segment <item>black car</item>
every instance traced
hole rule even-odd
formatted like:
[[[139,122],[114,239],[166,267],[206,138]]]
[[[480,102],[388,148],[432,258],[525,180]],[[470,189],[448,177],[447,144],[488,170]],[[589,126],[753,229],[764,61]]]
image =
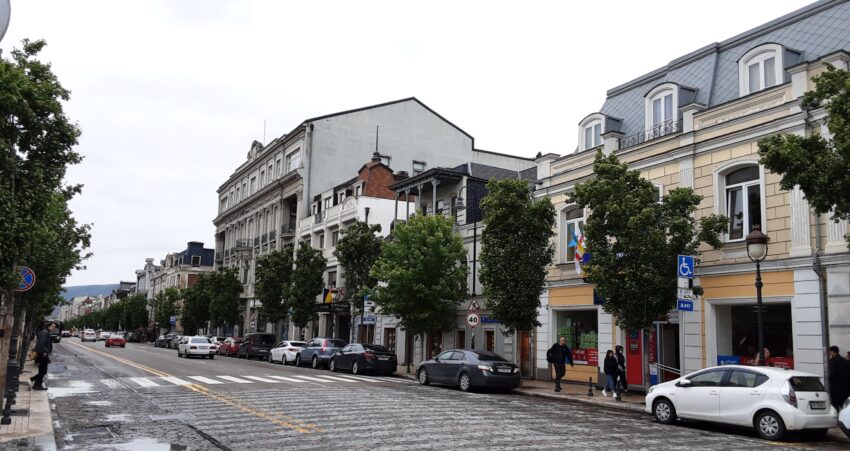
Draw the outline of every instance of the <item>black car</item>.
[[[427,385],[432,383],[456,386],[464,392],[476,387],[489,388],[512,389],[519,387],[520,381],[520,375],[517,366],[509,362],[494,352],[477,350],[453,349],[444,352],[432,359],[421,363],[417,373],[417,378],[420,384]]]
[[[359,344],[356,343],[345,346],[344,348],[335,350],[328,364],[329,371],[337,371],[342,370],[351,371],[354,375],[358,374],[372,372],[386,375],[390,375],[394,373],[398,365],[396,355],[383,346],[379,345],[365,344]]]
[[[346,341],[340,339],[326,338],[314,338],[295,356],[295,364],[298,368],[305,362],[309,362],[313,369],[318,369],[327,365],[337,349],[341,349],[347,345]]]
[[[166,348],[168,347],[168,343],[178,335],[175,334],[163,334],[165,335],[160,335],[155,341],[155,347],[159,347]]]
[[[183,335],[175,335],[169,342],[168,340],[166,347],[169,349],[174,349],[174,350],[178,349],[178,346],[179,342],[183,337]]]
[[[250,333],[245,336],[239,346],[237,353],[237,358],[245,357],[247,359],[255,357],[262,360],[268,359],[272,348],[274,348],[277,342],[277,338],[275,334],[271,333]]]

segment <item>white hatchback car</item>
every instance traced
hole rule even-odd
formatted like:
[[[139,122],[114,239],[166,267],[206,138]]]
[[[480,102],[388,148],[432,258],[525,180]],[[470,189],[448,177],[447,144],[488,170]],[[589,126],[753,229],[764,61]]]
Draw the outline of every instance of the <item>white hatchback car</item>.
[[[677,418],[708,421],[753,427],[765,439],[780,440],[788,430],[811,430],[815,436],[826,436],[828,428],[836,426],[836,412],[823,385],[820,377],[806,372],[768,367],[757,367],[729,365],[708,368],[675,380],[651,387],[645,399],[645,411],[654,415],[656,421],[666,424],[672,423]]]
[[[178,357],[184,357],[199,356],[214,359],[218,346],[212,343],[209,338],[202,336],[193,336],[191,337],[183,337],[178,344]]]
[[[306,343],[298,341],[283,341],[270,351],[269,363],[273,363],[277,362],[285,365],[290,362],[295,362],[295,356],[302,350]]]

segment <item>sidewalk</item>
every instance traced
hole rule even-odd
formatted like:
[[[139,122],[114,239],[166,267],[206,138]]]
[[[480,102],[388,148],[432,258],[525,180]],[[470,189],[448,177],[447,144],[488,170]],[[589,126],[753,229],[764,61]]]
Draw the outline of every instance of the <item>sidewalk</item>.
[[[554,383],[545,381],[523,379],[520,388],[515,389],[514,393],[526,396],[530,396],[563,401],[577,402],[638,412],[643,412],[645,396],[641,394],[622,394],[622,401],[615,401],[611,395],[604,397],[601,391],[594,386],[593,396],[587,396],[588,390],[587,384],[581,384],[562,381],[562,392],[554,392]],[[416,380],[416,367],[411,364],[411,373],[408,375],[406,365],[400,365],[396,371],[397,376]]]
[[[12,406],[11,425],[0,425],[0,450],[56,450],[52,420],[47,391],[34,391],[30,389],[28,378],[38,371],[33,362],[28,360],[25,364],[24,369],[20,376],[20,386],[16,399],[16,404]]]

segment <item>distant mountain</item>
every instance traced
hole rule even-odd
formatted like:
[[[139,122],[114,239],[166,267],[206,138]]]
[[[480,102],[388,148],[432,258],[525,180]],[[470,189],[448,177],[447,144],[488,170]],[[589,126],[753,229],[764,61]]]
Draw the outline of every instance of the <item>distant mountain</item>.
[[[120,286],[117,284],[105,284],[103,285],[94,285],[68,286],[64,287],[64,291],[63,296],[66,301],[78,296],[96,296],[101,295],[105,296],[111,294],[111,292]]]

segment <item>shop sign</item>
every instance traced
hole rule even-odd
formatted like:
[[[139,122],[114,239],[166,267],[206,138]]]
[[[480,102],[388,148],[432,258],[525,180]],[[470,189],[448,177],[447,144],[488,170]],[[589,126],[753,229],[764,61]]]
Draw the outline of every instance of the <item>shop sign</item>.
[[[480,323],[485,324],[499,324],[499,321],[486,315],[480,315]]]
[[[362,324],[369,325],[374,325],[376,322],[376,317],[371,315],[363,317],[362,322]]]
[[[688,311],[693,312],[694,310],[693,300],[679,299],[677,303],[677,309],[680,311]]]
[[[717,364],[720,365],[739,365],[740,363],[740,357],[736,356],[726,356],[718,355],[717,360]]]
[[[574,363],[580,364],[584,364],[592,366],[598,366],[598,349],[572,349]]]

